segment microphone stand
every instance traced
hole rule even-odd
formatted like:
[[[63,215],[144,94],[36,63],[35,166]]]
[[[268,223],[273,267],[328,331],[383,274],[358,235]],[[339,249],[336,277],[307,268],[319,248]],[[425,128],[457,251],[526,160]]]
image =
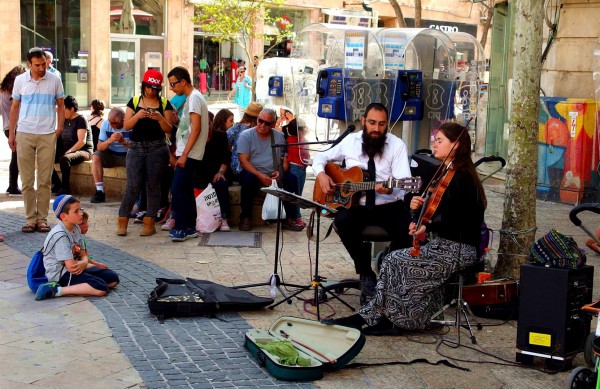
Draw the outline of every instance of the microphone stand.
[[[291,284],[283,282],[278,274],[279,259],[279,250],[281,227],[281,221],[282,199],[278,196],[278,209],[276,226],[276,246],[273,273],[266,282],[233,286],[231,288],[236,289],[264,286],[275,286],[284,298],[280,301],[268,307],[272,310],[278,305],[284,302],[292,305],[292,298],[304,291],[310,289],[312,285],[308,286],[304,285]],[[271,148],[278,148],[290,146],[310,145],[319,144],[323,145],[330,144],[335,144],[339,137],[334,140],[306,142],[272,144]],[[319,318],[318,305],[318,289],[321,284],[321,279],[317,272],[314,282],[316,282],[315,291],[315,299],[317,307],[317,315]],[[299,289],[288,297],[281,286],[287,286]],[[318,273],[318,229],[317,231],[317,247],[316,251],[317,265],[317,271]],[[317,223],[319,229],[320,226],[320,214],[321,208],[317,213]],[[354,311],[354,309],[338,297],[332,294],[333,297],[339,300]]]

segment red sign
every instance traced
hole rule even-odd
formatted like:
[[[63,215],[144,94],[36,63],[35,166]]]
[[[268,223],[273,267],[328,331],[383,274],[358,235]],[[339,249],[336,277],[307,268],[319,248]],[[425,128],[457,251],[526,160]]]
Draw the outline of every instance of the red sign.
[[[291,21],[288,15],[282,15],[279,21],[278,22],[278,27],[282,30],[286,29],[291,23]]]

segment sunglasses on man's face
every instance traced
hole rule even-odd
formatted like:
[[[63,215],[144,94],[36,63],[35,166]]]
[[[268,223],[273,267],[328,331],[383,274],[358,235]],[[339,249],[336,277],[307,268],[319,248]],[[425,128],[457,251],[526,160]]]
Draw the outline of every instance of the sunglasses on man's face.
[[[263,119],[259,118],[257,119],[258,123],[263,124],[267,126],[272,126],[273,124],[273,122],[271,121],[267,121]]]

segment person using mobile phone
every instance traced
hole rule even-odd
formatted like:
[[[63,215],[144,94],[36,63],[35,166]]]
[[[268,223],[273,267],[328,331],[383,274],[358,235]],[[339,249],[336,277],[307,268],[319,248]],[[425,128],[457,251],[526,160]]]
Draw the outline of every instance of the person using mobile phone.
[[[161,182],[169,161],[169,152],[167,142],[167,137],[171,132],[173,120],[173,108],[168,100],[160,95],[163,79],[162,73],[155,69],[149,69],[144,74],[141,90],[141,95],[132,97],[127,105],[124,121],[124,130],[131,130],[129,147],[126,158],[127,183],[125,193],[119,209],[117,228],[117,235],[122,236],[127,235],[128,218],[144,184],[146,188],[147,207],[140,236],[148,236],[156,233],[155,224],[155,218],[160,207]]]

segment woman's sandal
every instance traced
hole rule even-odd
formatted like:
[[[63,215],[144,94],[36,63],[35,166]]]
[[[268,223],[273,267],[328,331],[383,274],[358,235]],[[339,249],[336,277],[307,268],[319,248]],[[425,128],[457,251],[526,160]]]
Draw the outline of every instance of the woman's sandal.
[[[26,225],[22,227],[21,231],[25,233],[32,233],[36,231],[37,227],[36,225],[32,224],[26,224]]]
[[[595,240],[590,239],[586,241],[586,246],[598,254],[600,254],[600,250],[598,246],[594,241]]]
[[[44,233],[50,232],[51,230],[51,228],[45,222],[41,222],[37,224],[37,231]]]

